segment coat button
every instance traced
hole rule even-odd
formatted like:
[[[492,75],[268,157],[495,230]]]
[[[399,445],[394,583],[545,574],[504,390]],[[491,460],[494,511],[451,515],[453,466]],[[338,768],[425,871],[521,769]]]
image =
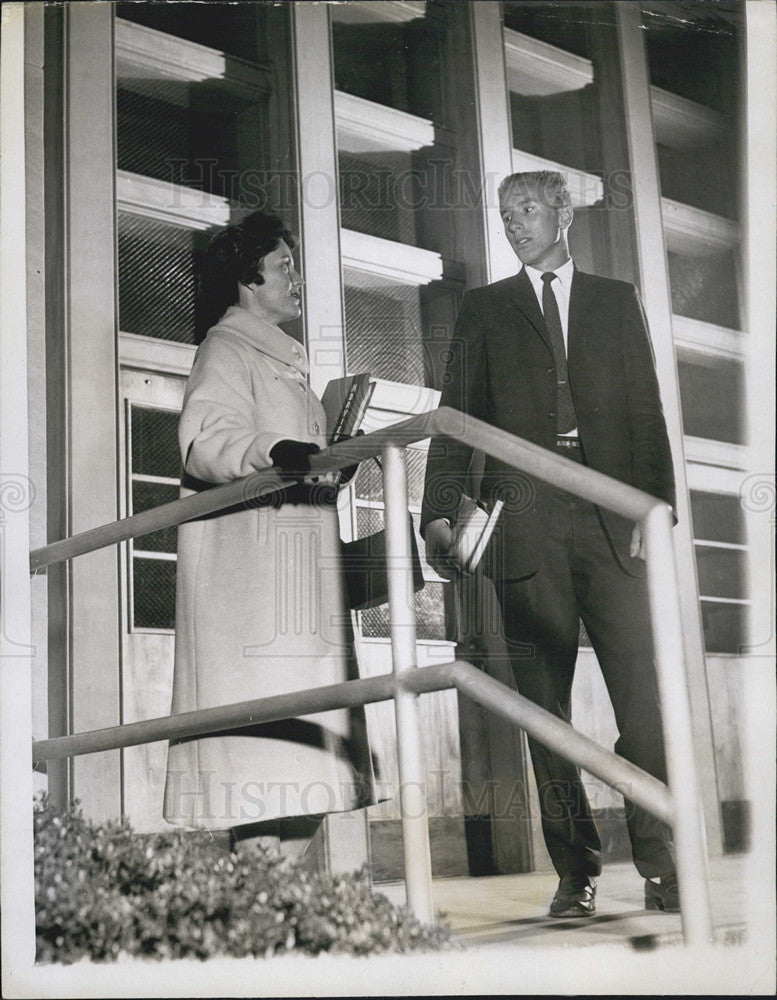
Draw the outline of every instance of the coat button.
[[[546,369],[546,374],[551,375],[553,374],[553,369],[549,367],[549,368]]]
[[[548,418],[554,418],[556,415],[555,411],[548,411],[547,414]]]
[[[319,433],[320,429],[320,427],[318,423],[316,422],[314,425],[314,429],[315,433]]]

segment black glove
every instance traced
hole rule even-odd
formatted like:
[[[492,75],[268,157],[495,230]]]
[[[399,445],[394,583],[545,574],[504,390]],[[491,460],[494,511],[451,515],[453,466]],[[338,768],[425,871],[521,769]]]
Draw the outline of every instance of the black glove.
[[[310,456],[319,452],[321,447],[313,443],[291,440],[281,440],[272,447],[269,453],[273,466],[286,475],[303,477],[310,472]]]
[[[347,485],[353,479],[357,472],[360,463],[355,464],[344,468],[340,470],[340,474],[338,484],[341,488]],[[365,432],[363,430],[359,429],[353,437],[363,436]]]

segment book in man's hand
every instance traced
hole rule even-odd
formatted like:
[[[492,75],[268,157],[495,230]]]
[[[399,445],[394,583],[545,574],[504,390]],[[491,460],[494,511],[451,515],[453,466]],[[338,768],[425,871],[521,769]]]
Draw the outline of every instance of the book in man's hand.
[[[328,441],[330,445],[353,436],[360,427],[370,402],[375,385],[368,372],[329,380],[321,399],[326,414]]]
[[[448,555],[453,559],[458,569],[465,575],[472,575],[479,564],[498,520],[503,504],[501,500],[495,501],[490,512],[482,502],[462,494],[453,528],[453,538]]]

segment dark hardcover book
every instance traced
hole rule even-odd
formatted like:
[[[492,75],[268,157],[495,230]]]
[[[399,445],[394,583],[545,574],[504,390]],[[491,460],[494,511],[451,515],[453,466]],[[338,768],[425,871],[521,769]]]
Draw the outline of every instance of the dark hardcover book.
[[[375,385],[368,372],[330,380],[325,389],[321,399],[326,415],[329,444],[333,444],[353,436],[359,428],[369,405]]]

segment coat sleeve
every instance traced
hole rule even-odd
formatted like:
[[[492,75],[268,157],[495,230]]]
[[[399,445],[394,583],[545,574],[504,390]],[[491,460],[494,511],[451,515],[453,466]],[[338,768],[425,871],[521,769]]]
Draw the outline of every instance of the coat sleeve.
[[[669,503],[674,511],[676,504],[675,484],[671,452],[656,373],[654,356],[645,313],[638,291],[632,285],[625,301],[623,321],[626,385],[631,439],[633,482],[635,486]]]
[[[240,352],[231,345],[220,340],[206,340],[199,349],[188,383],[179,426],[179,441],[184,469],[195,478],[212,483],[223,483],[249,475],[254,471],[272,465],[268,452],[284,435],[275,431],[263,431],[247,365]]]
[[[440,404],[481,419],[488,420],[486,362],[477,308],[469,292],[464,297],[451,342],[441,395]],[[454,519],[472,458],[474,449],[452,438],[436,437],[431,440],[428,455],[421,519],[422,535],[428,523],[439,518]]]

